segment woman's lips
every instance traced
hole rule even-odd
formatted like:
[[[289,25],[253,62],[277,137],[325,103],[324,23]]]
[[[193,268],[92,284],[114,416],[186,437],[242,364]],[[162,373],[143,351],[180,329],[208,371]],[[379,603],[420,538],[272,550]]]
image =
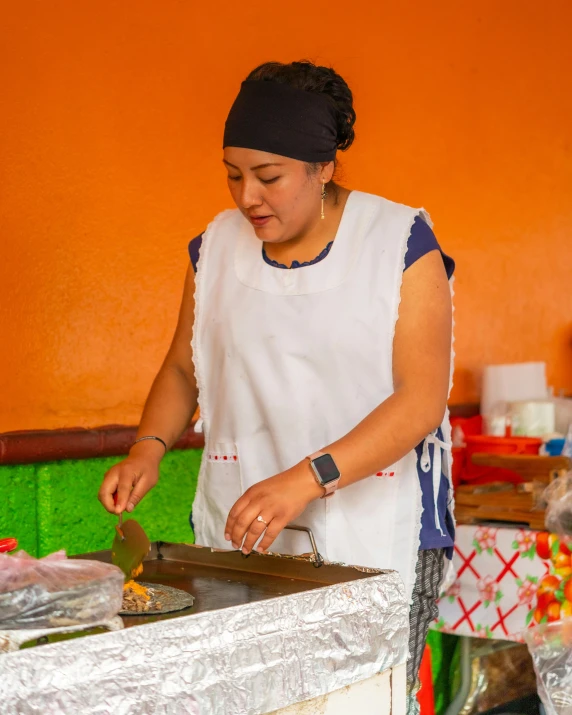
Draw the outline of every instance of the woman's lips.
[[[257,227],[261,227],[265,225],[271,220],[272,216],[249,216],[249,219],[253,225],[253,226]]]

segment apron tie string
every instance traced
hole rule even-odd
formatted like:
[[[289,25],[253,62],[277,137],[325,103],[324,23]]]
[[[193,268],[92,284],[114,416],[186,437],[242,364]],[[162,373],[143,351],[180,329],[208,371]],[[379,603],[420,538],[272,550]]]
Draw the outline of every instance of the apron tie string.
[[[423,444],[423,449],[420,463],[421,467],[424,472],[429,472],[431,465],[431,461],[429,449],[429,445],[433,443],[434,449],[432,471],[435,521],[435,526],[440,532],[442,536],[445,536],[440,521],[438,509],[438,499],[441,481],[442,461],[442,450],[451,451],[452,445],[438,438],[435,431],[426,437]]]

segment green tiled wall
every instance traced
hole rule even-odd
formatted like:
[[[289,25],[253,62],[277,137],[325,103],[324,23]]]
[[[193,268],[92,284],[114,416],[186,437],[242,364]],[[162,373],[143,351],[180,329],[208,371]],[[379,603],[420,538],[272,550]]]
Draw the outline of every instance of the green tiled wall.
[[[36,555],[38,540],[37,517],[36,482],[36,472],[35,465],[16,465],[4,467],[0,466],[0,538],[13,536],[18,538],[20,547],[32,555]]]
[[[30,465],[0,466],[0,538],[14,536],[19,540],[19,546],[33,555],[42,556],[63,548],[71,555],[110,548],[117,518],[104,511],[97,499],[97,493],[104,474],[119,459],[118,457],[81,460],[68,460]],[[192,542],[193,536],[188,519],[195,492],[201,454],[201,450],[180,450],[170,452],[161,463],[161,475],[158,485],[141,503],[133,513],[152,541]]]

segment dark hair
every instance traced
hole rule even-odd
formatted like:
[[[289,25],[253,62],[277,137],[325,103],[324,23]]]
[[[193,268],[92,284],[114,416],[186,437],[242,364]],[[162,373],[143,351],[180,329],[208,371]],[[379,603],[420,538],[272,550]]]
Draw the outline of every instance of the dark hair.
[[[335,108],[337,127],[337,148],[342,151],[348,150],[354,140],[355,134],[353,129],[356,119],[356,115],[353,105],[353,95],[345,80],[331,68],[316,65],[309,61],[304,60],[286,64],[278,62],[266,62],[255,69],[248,75],[247,80],[255,80],[270,81],[289,85],[296,88],[326,96],[333,104]]]

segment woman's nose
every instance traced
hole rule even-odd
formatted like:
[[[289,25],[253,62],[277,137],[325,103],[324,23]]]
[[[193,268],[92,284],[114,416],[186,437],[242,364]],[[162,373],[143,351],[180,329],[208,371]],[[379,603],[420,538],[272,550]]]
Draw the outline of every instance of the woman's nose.
[[[255,182],[251,181],[243,180],[240,195],[240,204],[243,209],[249,209],[259,205],[262,203],[259,190]]]

